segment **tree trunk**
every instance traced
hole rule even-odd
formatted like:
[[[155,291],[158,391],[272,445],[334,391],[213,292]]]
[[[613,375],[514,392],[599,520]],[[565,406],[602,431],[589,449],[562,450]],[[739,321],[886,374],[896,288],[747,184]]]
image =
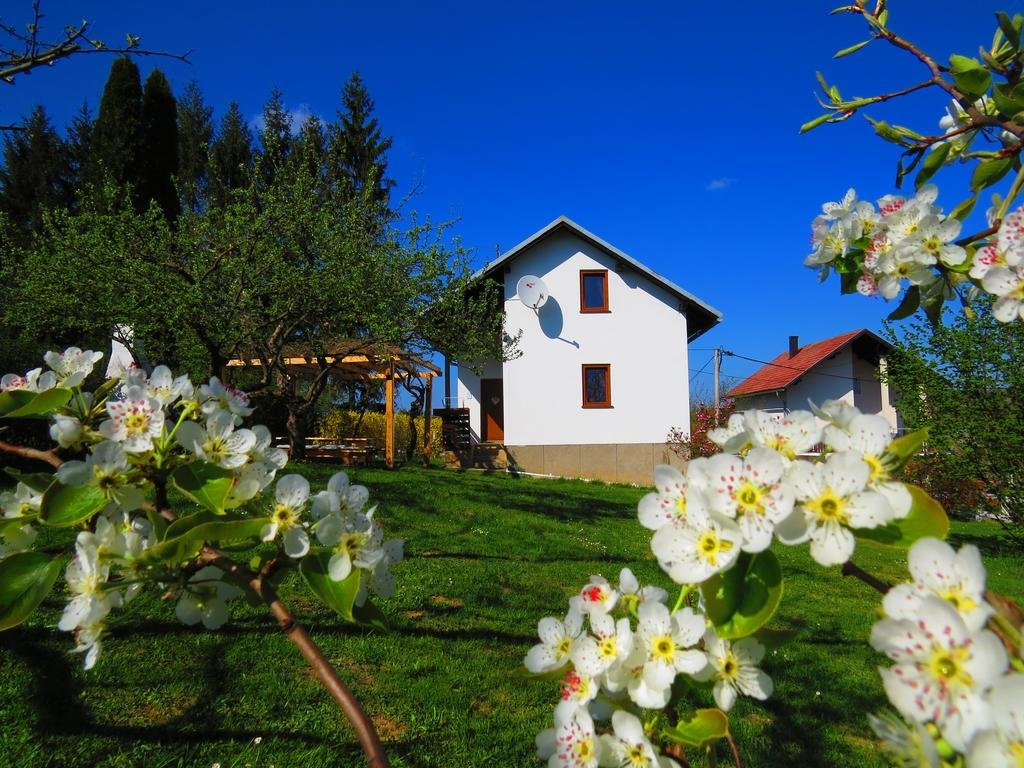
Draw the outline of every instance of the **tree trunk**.
[[[306,451],[305,452],[306,442],[305,427],[302,409],[295,407],[294,403],[288,402],[288,416],[286,422],[286,428],[287,430],[292,459],[301,460],[305,459]]]

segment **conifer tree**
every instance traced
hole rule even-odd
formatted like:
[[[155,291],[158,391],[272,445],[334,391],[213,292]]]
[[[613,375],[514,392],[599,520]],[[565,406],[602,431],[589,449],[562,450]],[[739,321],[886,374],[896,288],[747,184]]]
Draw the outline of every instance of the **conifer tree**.
[[[358,71],[355,71],[342,90],[342,109],[338,113],[338,122],[332,125],[329,138],[330,170],[334,182],[339,185],[346,197],[350,198],[370,190],[371,200],[385,208],[389,203],[390,190],[396,183],[386,176],[387,163],[386,154],[392,145],[391,137],[383,136],[376,117],[371,116],[375,106]]]
[[[232,191],[242,188],[248,183],[253,161],[253,136],[243,117],[237,102],[231,102],[227,111],[223,117],[211,148],[211,166],[209,174],[210,202],[217,207],[224,207],[230,199]]]
[[[158,69],[154,69],[146,79],[143,95],[142,152],[137,193],[138,205],[144,209],[152,201],[156,201],[169,221],[174,221],[180,210],[174,178],[178,170],[178,147],[177,104],[166,76]]]
[[[262,119],[263,124],[259,136],[261,148],[259,160],[261,175],[265,183],[271,184],[277,172],[284,168],[292,147],[292,120],[284,105],[281,91],[275,87],[263,108]]]
[[[177,179],[183,207],[196,211],[205,195],[208,181],[210,146],[214,130],[212,115],[212,107],[206,104],[197,82],[193,80],[186,85],[182,97],[178,102],[177,116],[178,126],[178,168]]]
[[[142,89],[138,68],[132,60],[123,56],[113,62],[100,104],[98,117],[94,127],[92,158],[97,167],[98,176],[107,175],[118,185],[131,185],[133,190],[137,184],[142,153],[143,120],[142,101]]]
[[[71,210],[78,210],[80,200],[85,197],[87,187],[96,181],[91,162],[92,155],[95,120],[87,102],[83,102],[79,110],[73,118],[67,132],[66,146],[68,161],[68,180],[72,195]]]
[[[5,134],[3,145],[3,167],[0,171],[0,211],[6,214],[21,236],[25,238],[40,225],[42,212],[49,208],[69,205],[71,197],[68,175],[68,159],[64,143],[52,125],[43,107],[38,104],[24,122],[24,130]]]
[[[326,149],[326,139],[323,124],[317,115],[311,115],[302,124],[293,149],[293,159],[303,163],[310,174],[314,178],[323,178],[325,169]]]

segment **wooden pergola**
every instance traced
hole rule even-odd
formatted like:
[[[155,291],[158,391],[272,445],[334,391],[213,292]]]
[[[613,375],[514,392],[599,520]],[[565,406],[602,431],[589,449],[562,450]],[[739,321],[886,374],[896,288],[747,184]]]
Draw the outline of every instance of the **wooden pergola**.
[[[425,359],[394,346],[357,340],[337,342],[329,346],[325,353],[317,355],[308,354],[296,346],[285,351],[282,362],[287,369],[300,373],[320,374],[327,365],[331,376],[341,379],[363,381],[383,380],[385,384],[385,461],[388,468],[394,468],[395,454],[394,416],[395,412],[395,381],[410,377],[425,379],[426,385],[424,408],[425,423],[423,439],[423,448],[426,459],[430,458],[430,426],[432,415],[432,393],[433,379],[441,374],[441,369]],[[239,357],[228,362],[228,367],[264,367],[264,359]]]

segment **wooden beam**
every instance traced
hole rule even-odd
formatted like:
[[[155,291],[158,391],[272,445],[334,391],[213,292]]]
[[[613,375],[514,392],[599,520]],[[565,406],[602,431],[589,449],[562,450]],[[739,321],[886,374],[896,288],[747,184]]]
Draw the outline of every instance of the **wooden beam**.
[[[385,457],[387,469],[394,469],[395,438],[394,431],[394,362],[389,360],[388,375],[386,382],[385,402],[386,410]]]
[[[426,381],[426,390],[424,410],[424,425],[423,462],[425,467],[429,466],[431,455],[431,433],[432,411],[432,377],[428,377]]]

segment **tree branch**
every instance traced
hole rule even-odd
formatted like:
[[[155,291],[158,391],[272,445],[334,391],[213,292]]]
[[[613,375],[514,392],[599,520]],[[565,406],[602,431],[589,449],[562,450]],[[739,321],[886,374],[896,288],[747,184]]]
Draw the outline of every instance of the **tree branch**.
[[[199,555],[200,562],[218,567],[234,582],[258,595],[268,607],[288,639],[298,648],[320,682],[336,701],[354,728],[358,739],[371,768],[388,768],[389,764],[379,737],[371,720],[318,647],[280,599],[273,587],[263,576],[235,562],[208,544]]]
[[[26,458],[38,460],[46,463],[55,468],[60,467],[64,462],[59,457],[53,449],[47,451],[11,444],[4,441],[0,441],[0,451]]]
[[[842,565],[842,574],[845,576],[852,576],[857,578],[884,595],[889,591],[891,585],[873,576],[854,564],[853,562],[848,560]]]
[[[33,20],[28,26],[28,34],[24,35],[11,25],[0,24],[0,30],[10,38],[24,45],[24,50],[18,51],[13,48],[0,48],[0,80],[12,85],[17,76],[28,74],[33,70],[45,66],[50,66],[63,59],[76,55],[101,53],[111,55],[159,56],[188,63],[192,50],[180,54],[162,51],[155,51],[139,48],[139,39],[131,34],[126,36],[127,43],[125,47],[108,47],[100,40],[87,37],[90,21],[83,21],[78,25],[65,27],[63,39],[55,42],[47,42],[40,39],[40,25],[43,15],[40,11],[40,0],[33,2]]]

